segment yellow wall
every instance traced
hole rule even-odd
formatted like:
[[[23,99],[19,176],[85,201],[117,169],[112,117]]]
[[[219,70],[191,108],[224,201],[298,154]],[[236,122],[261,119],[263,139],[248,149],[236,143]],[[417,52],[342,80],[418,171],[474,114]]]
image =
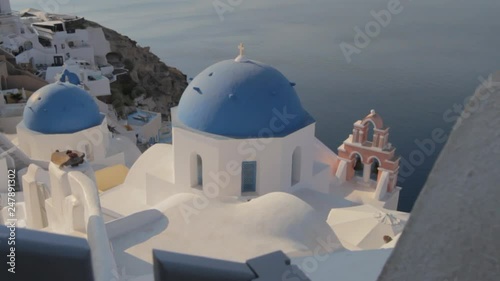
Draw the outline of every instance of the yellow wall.
[[[129,171],[127,167],[123,165],[117,165],[109,167],[96,171],[95,175],[99,191],[103,192],[111,189],[123,183]]]

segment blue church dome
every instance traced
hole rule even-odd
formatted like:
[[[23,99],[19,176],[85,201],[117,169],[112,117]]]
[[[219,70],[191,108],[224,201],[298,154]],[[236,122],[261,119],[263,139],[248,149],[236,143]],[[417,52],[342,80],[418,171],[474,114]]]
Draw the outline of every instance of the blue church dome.
[[[209,67],[199,74],[188,86],[181,98],[177,111],[178,119],[188,127],[205,132],[235,138],[253,138],[282,137],[294,132],[314,122],[313,118],[305,111],[295,90],[292,83],[282,74],[271,66],[239,56],[236,60],[228,60],[217,63]]]
[[[34,93],[29,99],[24,110],[23,118],[25,126],[29,129],[44,134],[70,134],[100,125],[104,118],[100,113],[97,105],[90,94],[84,90],[70,83],[64,83],[58,82],[43,87]]]

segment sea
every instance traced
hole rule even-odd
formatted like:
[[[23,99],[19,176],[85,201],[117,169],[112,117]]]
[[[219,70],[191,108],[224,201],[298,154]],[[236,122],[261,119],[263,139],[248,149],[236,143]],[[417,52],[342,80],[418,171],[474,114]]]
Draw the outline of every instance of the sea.
[[[390,127],[390,141],[401,157],[399,186],[403,187],[400,198],[399,210],[410,211],[462,109],[468,104],[468,99],[490,74],[500,69],[500,0],[229,0],[85,0],[11,0],[14,10],[34,8],[51,12],[78,15],[97,22],[132,38],[142,46],[147,46],[166,63],[183,71],[190,78],[215,62],[236,57],[239,43],[244,42],[248,58],[274,65],[293,82],[304,106],[317,119],[316,136],[335,152],[352,131],[353,123],[367,115],[373,109],[383,117],[386,126]]]

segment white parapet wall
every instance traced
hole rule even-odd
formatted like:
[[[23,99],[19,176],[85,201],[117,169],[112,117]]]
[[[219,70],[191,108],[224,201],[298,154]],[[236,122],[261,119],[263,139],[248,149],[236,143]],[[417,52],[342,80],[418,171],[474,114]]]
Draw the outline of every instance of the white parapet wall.
[[[77,171],[69,172],[69,183],[71,187],[71,192],[76,200],[76,205],[83,207],[83,220],[86,226],[87,238],[91,249],[92,263],[94,271],[94,277],[96,281],[109,281],[118,280],[118,273],[115,260],[113,254],[102,215],[98,191],[94,181],[86,175]]]

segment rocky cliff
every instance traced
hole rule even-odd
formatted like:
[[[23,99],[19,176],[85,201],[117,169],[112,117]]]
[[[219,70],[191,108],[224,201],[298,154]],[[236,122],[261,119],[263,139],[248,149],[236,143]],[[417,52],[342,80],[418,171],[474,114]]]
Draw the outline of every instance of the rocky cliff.
[[[119,115],[123,116],[134,110],[138,107],[148,110],[159,112],[166,118],[170,115],[170,107],[177,105],[184,90],[187,86],[187,80],[185,75],[178,69],[168,66],[160,60],[161,59],[151,52],[149,47],[141,47],[133,40],[126,36],[122,35],[115,31],[88,20],[83,20],[83,27],[102,27],[106,38],[110,43],[112,52],[107,57],[109,62],[117,67],[123,66],[129,72],[118,76],[117,81],[111,84],[112,96],[104,101],[108,103],[112,103]]]

